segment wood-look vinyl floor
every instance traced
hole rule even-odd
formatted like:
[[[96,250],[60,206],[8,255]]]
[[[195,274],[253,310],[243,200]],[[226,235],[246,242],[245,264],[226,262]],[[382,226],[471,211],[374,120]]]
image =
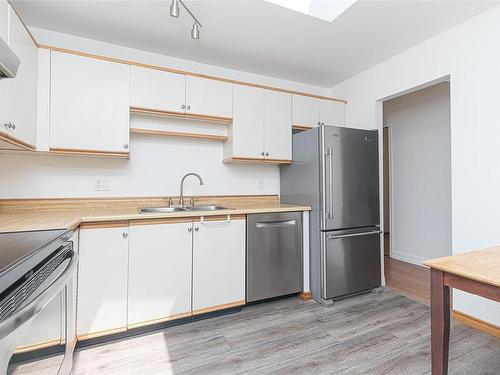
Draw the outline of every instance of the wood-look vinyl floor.
[[[337,302],[332,308],[326,309],[314,302],[292,298],[246,307],[241,312],[169,328],[159,332],[82,350],[75,353],[74,374],[326,374],[430,374],[430,314],[428,306],[387,289],[383,295],[367,294]],[[450,350],[450,374],[498,374],[500,367],[500,340],[460,324],[453,322]],[[54,358],[26,364],[11,369],[13,374],[54,374]]]

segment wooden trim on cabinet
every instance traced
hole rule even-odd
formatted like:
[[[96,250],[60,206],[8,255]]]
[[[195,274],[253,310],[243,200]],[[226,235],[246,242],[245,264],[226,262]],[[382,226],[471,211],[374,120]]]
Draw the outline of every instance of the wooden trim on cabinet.
[[[36,147],[32,145],[18,139],[10,135],[3,132],[0,132],[0,141],[3,141],[11,144],[22,149],[30,151],[35,151]]]
[[[121,327],[119,328],[101,331],[79,335],[77,335],[77,340],[80,341],[96,338],[109,335],[125,332],[127,331],[127,327]]]
[[[500,327],[491,323],[482,320],[472,316],[456,310],[453,310],[453,318],[458,321],[468,326],[486,333],[496,337],[500,338]]]
[[[227,158],[223,160],[223,163],[241,163],[262,164],[288,164],[292,163],[292,160],[282,159],[268,159],[260,158],[238,157],[230,157],[232,158]]]
[[[86,155],[91,156],[108,157],[125,158],[129,158],[129,152],[108,151],[96,150],[79,149],[67,148],[49,148],[49,152],[52,154],[71,155]]]
[[[271,86],[230,79],[214,76],[175,69],[149,64],[141,63],[136,61],[119,59],[75,50],[46,45],[38,45],[39,48],[51,50],[52,51],[66,53],[76,55],[118,63],[146,68],[163,71],[171,73],[187,75],[202,78],[215,80],[230,83],[282,92],[297,95],[305,96],[314,98],[339,102],[347,104],[346,100],[298,91],[279,88]]]
[[[113,228],[118,228],[129,227],[129,222],[128,220],[126,221],[113,221],[91,222],[82,222],[80,225],[80,229],[92,229]]]
[[[137,323],[131,324],[128,325],[128,329],[132,329],[139,328],[151,325],[165,322],[184,318],[192,316],[191,312],[187,312],[183,313],[180,313],[172,315],[167,317],[155,319]]]
[[[38,43],[31,32],[26,25],[13,5],[11,0],[7,0],[7,1],[22,24],[30,37],[38,49],[39,45]]]
[[[174,217],[172,218],[155,218],[139,219],[131,220],[130,223],[131,226],[154,225],[157,224],[164,224],[187,223],[192,223],[193,218],[191,217]]]
[[[313,126],[299,125],[292,125],[292,129],[295,130],[309,130],[314,128]]]
[[[131,127],[130,132],[134,134],[153,135],[161,136],[174,137],[190,138],[201,139],[215,140],[222,141],[226,141],[229,137],[221,135],[203,134],[199,133],[179,132],[168,131],[148,129],[132,128]]]
[[[227,215],[220,215],[206,216],[202,215],[194,218],[194,222],[198,223],[201,222],[201,217],[205,218],[204,219],[204,222],[213,221],[226,221],[227,219]],[[243,214],[237,214],[233,215],[229,214],[230,218],[231,221],[236,220],[245,220],[247,215]]]
[[[299,298],[304,301],[308,301],[312,299],[312,293],[310,292],[302,292],[299,294]]]
[[[219,123],[228,125],[232,123],[233,119],[228,117],[216,116],[200,114],[170,111],[157,110],[153,109],[136,107],[130,107],[130,112],[133,113],[149,115],[169,117],[185,119],[192,119],[201,121],[205,121]]]
[[[242,301],[238,301],[231,303],[223,304],[205,308],[194,310],[193,311],[193,316],[216,311],[242,306],[246,304],[246,300],[240,300]]]
[[[42,349],[58,345],[62,344],[61,343],[61,339],[54,339],[56,340],[52,340],[36,344],[17,347],[15,351],[15,354],[24,353]]]

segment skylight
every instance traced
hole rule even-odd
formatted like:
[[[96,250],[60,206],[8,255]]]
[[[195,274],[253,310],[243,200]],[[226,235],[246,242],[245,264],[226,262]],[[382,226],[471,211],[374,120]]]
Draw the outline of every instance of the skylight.
[[[358,0],[267,0],[267,1],[286,8],[323,20],[329,22],[333,21],[356,2]]]

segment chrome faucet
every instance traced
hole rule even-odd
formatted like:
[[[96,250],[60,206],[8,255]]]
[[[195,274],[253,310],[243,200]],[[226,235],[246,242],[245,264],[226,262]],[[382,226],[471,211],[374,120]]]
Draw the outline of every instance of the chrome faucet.
[[[196,173],[187,173],[186,176],[185,174],[181,180],[180,187],[180,197],[179,204],[182,208],[184,205],[184,198],[183,187],[184,181],[187,177],[191,175],[195,176],[199,179],[200,185],[204,185],[204,183],[201,177]]]

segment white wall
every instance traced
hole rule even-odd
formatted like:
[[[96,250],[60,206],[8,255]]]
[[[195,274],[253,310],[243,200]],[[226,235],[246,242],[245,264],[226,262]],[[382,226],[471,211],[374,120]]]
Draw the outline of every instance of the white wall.
[[[223,165],[222,142],[201,140],[131,135],[130,146],[130,160],[103,158],[17,154],[0,154],[0,171],[3,177],[0,186],[0,198],[58,197],[123,196],[179,195],[179,181],[184,174],[192,171],[201,174],[205,181],[205,185],[200,187],[194,178],[186,180],[186,194],[218,195],[223,194],[279,194],[279,167],[272,165]],[[202,73],[324,95],[328,93],[327,89],[188,61],[97,41],[34,28],[31,30],[40,44],[55,46],[118,58]],[[97,176],[110,177],[110,191],[94,191],[94,178]],[[48,139],[48,129],[41,126],[37,139],[46,146]],[[39,109],[39,116],[47,116],[42,105]],[[203,124],[204,127],[224,127],[224,125],[211,125]]]
[[[500,65],[500,49],[498,45],[500,38],[500,5],[489,10],[334,87],[330,93],[348,100],[346,123],[368,128],[381,128],[382,115],[380,99],[386,98],[449,75],[450,79],[452,202],[452,250],[454,254],[500,244],[500,165],[498,153],[500,142],[499,109]],[[470,296],[465,297],[463,293],[457,292],[454,297],[454,308],[500,326],[500,304]]]
[[[449,83],[445,82],[384,102],[384,126],[388,126],[390,134],[391,196],[391,256],[397,259],[418,264],[427,259],[451,255],[451,172]]]

